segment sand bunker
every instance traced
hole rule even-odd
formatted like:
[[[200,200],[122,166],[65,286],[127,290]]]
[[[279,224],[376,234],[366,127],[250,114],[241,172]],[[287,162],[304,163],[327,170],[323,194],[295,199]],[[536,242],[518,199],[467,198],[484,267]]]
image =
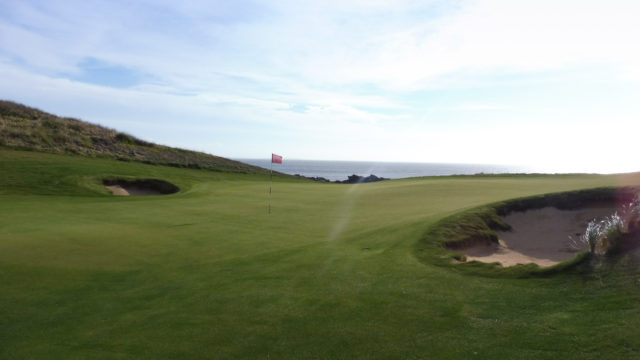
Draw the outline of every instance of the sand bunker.
[[[551,207],[512,213],[502,218],[512,227],[512,231],[498,232],[499,243],[481,244],[459,249],[457,250],[467,255],[467,261],[478,261],[490,263],[497,262],[504,266],[533,263],[543,267],[552,265],[572,259],[580,252],[587,251],[587,246],[576,240],[583,234],[588,222],[594,219],[601,219],[612,214],[617,210],[614,206],[593,206],[572,210],[561,210]]]
[[[162,193],[156,190],[150,189],[146,189],[141,187],[133,186],[128,186],[124,187],[120,185],[113,185],[105,187],[111,191],[113,195],[122,196],[134,196],[157,195],[161,195]]]
[[[178,187],[166,181],[154,179],[144,179],[142,180],[104,180],[103,183],[108,190],[114,195],[121,196],[138,196],[161,195],[175,193],[179,191]]]

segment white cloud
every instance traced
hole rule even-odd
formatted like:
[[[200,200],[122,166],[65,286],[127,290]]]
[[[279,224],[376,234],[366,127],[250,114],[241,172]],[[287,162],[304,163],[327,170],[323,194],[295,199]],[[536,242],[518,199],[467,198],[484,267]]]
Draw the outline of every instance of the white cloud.
[[[41,3],[11,0],[0,5],[0,97],[15,99],[59,114],[82,117],[158,141],[238,157],[252,157],[276,144],[297,158],[368,159],[474,162],[558,162],[574,164],[590,159],[607,160],[592,143],[621,148],[622,154],[631,151],[629,134],[636,130],[640,110],[631,97],[639,94],[640,49],[637,45],[640,23],[635,18],[640,6],[636,1],[448,1],[239,1],[189,2],[151,1],[117,4],[109,1],[87,2],[50,1]],[[78,64],[88,57],[143,75],[140,83],[128,89],[116,89],[70,81],[69,76],[82,70]],[[625,135],[596,126],[605,122],[613,128],[626,127]],[[616,100],[615,95],[626,93],[630,99]],[[565,143],[576,134],[583,140]]]
[[[329,66],[322,68],[316,59],[326,61],[326,57],[318,57],[316,52],[307,59],[310,66],[302,71],[313,80],[317,72],[324,79],[337,82],[373,82],[381,86],[398,90],[412,90],[427,86],[432,88],[434,83],[442,85],[443,77],[460,72],[497,74],[530,72],[535,73],[577,65],[594,64],[606,64],[623,67],[632,72],[640,66],[640,51],[637,45],[636,34],[640,33],[640,24],[634,16],[640,11],[640,4],[632,1],[614,1],[610,2],[590,1],[477,1],[462,10],[435,20],[428,20],[424,23],[409,23],[406,27],[387,33],[364,36],[361,42],[370,46],[354,46],[363,56],[348,56],[348,49],[321,49],[330,52]],[[333,77],[325,70],[339,68]]]
[[[52,3],[43,10],[15,2],[16,13],[31,26],[23,27],[3,23],[2,48],[34,65],[69,72],[84,57],[90,56],[149,73],[173,86],[201,90],[222,75],[264,81],[265,77],[288,79],[318,85],[337,85],[365,83],[393,90],[412,90],[444,86],[457,72],[478,74],[536,72],[583,64],[610,64],[629,74],[637,74],[640,61],[636,38],[640,25],[635,18],[640,5],[633,1],[509,1],[488,0],[462,3],[466,6],[450,6],[443,2],[386,2],[350,1],[333,4],[322,2],[270,2],[233,7],[223,2],[151,5],[116,6],[106,2],[97,5]],[[252,6],[264,13],[241,15]],[[221,21],[225,17],[234,21]]]

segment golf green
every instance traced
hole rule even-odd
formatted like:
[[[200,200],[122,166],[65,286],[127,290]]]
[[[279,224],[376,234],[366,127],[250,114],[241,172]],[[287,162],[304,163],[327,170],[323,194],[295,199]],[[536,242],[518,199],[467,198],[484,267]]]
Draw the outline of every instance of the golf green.
[[[447,216],[488,203],[530,195],[607,186],[640,185],[640,175],[535,175],[434,177],[397,180],[357,185],[316,183],[284,176],[274,178],[272,210],[268,215],[269,176],[184,169],[102,159],[4,150],[0,154],[0,358],[40,359],[240,358],[251,359],[496,359],[627,359],[640,357],[640,270],[637,253],[627,254],[588,270],[571,270],[542,277],[513,278],[475,275],[452,266],[439,266],[418,260],[413,249],[431,225]],[[179,193],[153,196],[112,196],[102,184],[104,178],[162,179],[180,187]]]

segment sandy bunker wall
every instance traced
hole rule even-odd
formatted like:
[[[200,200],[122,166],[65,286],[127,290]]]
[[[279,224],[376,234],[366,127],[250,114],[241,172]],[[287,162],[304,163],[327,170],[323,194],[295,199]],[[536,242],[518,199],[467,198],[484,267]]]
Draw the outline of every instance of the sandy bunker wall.
[[[175,185],[166,181],[157,179],[103,179],[103,185],[115,195],[130,195],[134,196],[155,195],[163,195],[177,193],[180,189]]]
[[[571,210],[599,204],[609,204],[621,206],[634,200],[636,195],[640,189],[631,187],[623,187],[621,188],[600,188],[548,194],[510,200],[495,205],[494,208],[499,216],[505,216],[513,212],[519,212],[547,207],[553,207],[562,210]]]

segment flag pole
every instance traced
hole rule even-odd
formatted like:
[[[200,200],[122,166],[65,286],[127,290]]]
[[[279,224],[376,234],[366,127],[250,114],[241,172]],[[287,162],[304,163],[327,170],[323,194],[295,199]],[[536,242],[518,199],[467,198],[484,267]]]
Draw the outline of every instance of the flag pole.
[[[269,198],[268,213],[271,214],[271,207],[272,193],[273,173],[273,163],[283,164],[282,163],[282,156],[272,153],[271,157],[270,176]]]
[[[271,207],[272,189],[272,172],[273,164],[273,160],[272,158],[270,169],[270,180],[269,197],[269,201],[268,212],[270,215],[271,211]]]

